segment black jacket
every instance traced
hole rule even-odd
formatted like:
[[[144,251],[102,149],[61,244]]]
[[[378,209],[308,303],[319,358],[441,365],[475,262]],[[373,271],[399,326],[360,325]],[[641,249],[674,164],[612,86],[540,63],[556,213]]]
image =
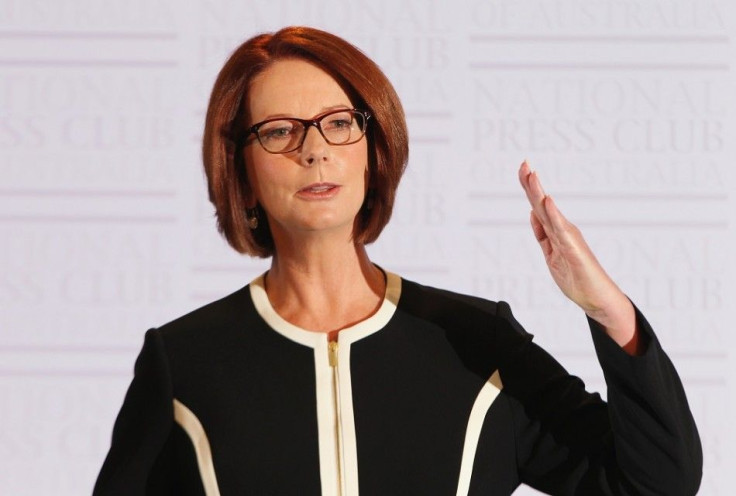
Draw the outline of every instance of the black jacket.
[[[380,310],[367,320],[340,332],[337,348],[330,349],[326,334],[305,331],[284,321],[269,304],[261,277],[239,291],[148,333],[135,368],[135,375],[114,428],[112,445],[97,482],[94,495],[358,495],[510,495],[521,482],[552,494],[695,495],[701,478],[703,452],[679,377],[643,316],[637,310],[637,324],[647,344],[643,356],[630,357],[593,321],[589,321],[595,347],[608,387],[608,404],[584,389],[584,385],[537,345],[514,319],[508,305],[425,287],[388,273],[387,295]]]

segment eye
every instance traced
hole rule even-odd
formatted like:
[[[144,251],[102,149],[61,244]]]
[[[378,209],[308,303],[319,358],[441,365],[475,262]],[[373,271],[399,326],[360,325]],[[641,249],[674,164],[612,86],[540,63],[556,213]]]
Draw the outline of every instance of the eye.
[[[296,126],[291,121],[275,121],[266,124],[259,129],[259,135],[261,139],[272,140],[281,140],[290,138],[296,131]]]
[[[290,134],[291,130],[291,129],[284,127],[280,127],[282,128],[277,128],[269,130],[266,133],[266,137],[269,138],[279,138],[286,137]]]
[[[323,128],[328,129],[334,130],[349,129],[352,125],[353,121],[351,113],[340,113],[328,116],[326,119],[327,123],[323,124]]]

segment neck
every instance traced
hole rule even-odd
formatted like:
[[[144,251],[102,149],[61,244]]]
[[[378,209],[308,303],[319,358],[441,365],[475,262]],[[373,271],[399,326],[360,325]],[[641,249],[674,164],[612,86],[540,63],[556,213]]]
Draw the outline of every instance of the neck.
[[[266,290],[272,306],[284,319],[304,329],[329,333],[331,338],[335,338],[340,329],[351,326],[375,313],[382,303],[385,291],[385,280],[382,271],[371,263],[364,246],[353,243],[327,243],[325,238],[317,237],[309,242],[277,244],[277,254],[273,257],[271,267],[266,278]]]

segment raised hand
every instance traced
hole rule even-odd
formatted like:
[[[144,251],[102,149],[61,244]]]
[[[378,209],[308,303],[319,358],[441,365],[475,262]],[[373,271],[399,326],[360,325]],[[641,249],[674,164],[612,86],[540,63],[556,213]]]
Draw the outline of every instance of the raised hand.
[[[524,161],[519,170],[519,179],[532,208],[530,217],[532,229],[544,255],[549,270],[555,282],[565,295],[583,309],[586,314],[601,324],[609,335],[628,352],[634,354],[638,349],[638,343],[633,305],[604,270],[585,241],[579,229],[564,217],[551,197],[545,194],[537,174],[530,169],[528,163]]]

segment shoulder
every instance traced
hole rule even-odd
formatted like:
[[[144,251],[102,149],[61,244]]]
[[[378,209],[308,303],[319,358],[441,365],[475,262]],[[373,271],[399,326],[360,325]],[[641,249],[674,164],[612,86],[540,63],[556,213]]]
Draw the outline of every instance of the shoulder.
[[[238,328],[245,326],[256,316],[250,295],[250,285],[247,285],[220,299],[205,305],[158,327],[158,332],[168,347],[177,343],[184,342],[189,346],[211,341]]]
[[[527,334],[514,318],[509,304],[504,301],[495,301],[476,296],[424,285],[402,278],[402,286],[400,302],[400,309],[430,320],[458,320],[471,321],[477,324],[509,325],[522,334]]]
[[[402,278],[402,289],[397,311],[441,328],[455,339],[472,343],[483,343],[496,349],[509,350],[513,348],[522,348],[533,338],[515,319],[508,303],[504,301],[495,301],[475,296],[423,285]]]

